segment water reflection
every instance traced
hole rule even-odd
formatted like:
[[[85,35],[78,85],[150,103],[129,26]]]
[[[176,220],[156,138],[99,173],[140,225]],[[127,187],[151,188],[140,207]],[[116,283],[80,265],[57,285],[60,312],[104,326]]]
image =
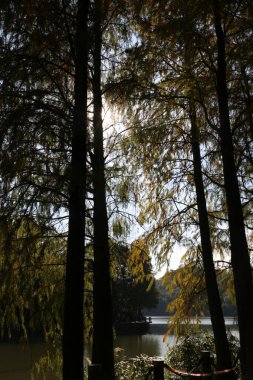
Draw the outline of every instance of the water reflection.
[[[0,344],[0,380],[31,380],[31,375],[32,369],[35,363],[39,358],[45,354],[46,348],[46,344],[33,344],[29,345],[19,344]],[[49,370],[46,374],[46,380],[54,380],[58,379]],[[36,377],[36,380],[41,380],[45,379],[42,373]]]
[[[163,342],[163,337],[167,330],[167,317],[153,317],[149,332],[148,334],[140,336],[118,336],[115,341],[115,347],[119,348],[117,356],[117,360],[134,357],[143,353],[150,356],[164,356],[169,347],[175,345],[175,339],[173,335],[170,335],[166,343]],[[44,344],[33,344],[26,346],[19,344],[0,344],[0,380],[31,380],[31,369],[35,361],[45,353],[46,347]],[[233,318],[226,318],[226,322],[227,326],[234,335],[238,336],[238,327],[234,323]],[[211,328],[210,323],[210,319],[206,318],[202,320],[202,328]],[[51,373],[47,373],[46,378],[48,380],[56,380],[56,377]],[[41,375],[37,380],[42,380],[43,376]],[[86,356],[90,357],[90,353],[86,352]]]
[[[115,347],[119,347],[124,350],[119,353],[119,359],[122,359],[124,357],[134,357],[143,353],[150,356],[162,356],[166,352],[168,348],[168,344],[163,342],[163,335],[154,334],[156,335],[149,334],[139,336],[118,336],[115,342]],[[173,344],[174,337],[172,336],[169,340],[169,345]]]
[[[150,326],[149,333],[145,335],[139,336],[118,336],[115,342],[115,347],[119,347],[123,351],[119,351],[118,358],[121,359],[124,357],[133,357],[139,355],[143,353],[150,356],[164,356],[170,346],[171,347],[176,343],[176,339],[174,335],[170,335],[165,343],[163,342],[163,338],[168,328],[167,321],[167,317],[156,317],[152,317],[152,322]],[[230,330],[233,335],[239,337],[238,327],[234,318],[228,318],[230,317],[224,319],[228,330]],[[202,318],[200,327],[206,329],[211,329],[211,323],[210,318]],[[193,318],[192,322],[193,324],[195,320]]]
[[[115,343],[115,347],[120,347],[123,351],[118,355],[120,359],[124,357],[134,357],[143,353],[149,356],[163,356],[167,352],[168,348],[175,344],[175,339],[173,335],[170,335],[166,343],[163,342],[163,338],[168,328],[167,323],[167,317],[152,317],[152,322],[150,326],[148,334],[140,336],[134,336],[136,335],[128,336],[117,336]]]

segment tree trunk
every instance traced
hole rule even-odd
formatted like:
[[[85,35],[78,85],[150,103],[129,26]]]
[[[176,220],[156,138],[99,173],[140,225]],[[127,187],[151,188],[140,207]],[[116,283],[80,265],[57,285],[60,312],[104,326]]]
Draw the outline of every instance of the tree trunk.
[[[253,290],[250,259],[245,231],[243,214],[235,163],[232,137],[229,114],[226,72],[225,47],[225,38],[221,23],[221,19],[219,5],[219,0],[212,0],[215,28],[217,40],[218,62],[218,66],[216,75],[217,83],[217,91],[219,108],[220,128],[220,138],[226,198],[227,202],[229,226],[231,249],[231,258],[233,270],[236,299],[237,304],[241,351],[241,360],[242,378],[245,380],[253,380],[253,364],[252,360],[253,354]]]
[[[87,50],[87,25],[88,1],[84,0],[79,0],[77,18],[76,45],[75,70],[75,93],[74,116],[72,134],[72,153],[70,181],[69,208],[69,224],[67,250],[67,257],[65,287],[64,321],[63,328],[63,380],[83,380],[84,374],[83,362],[84,340],[83,305],[84,279],[84,244],[85,222],[85,200],[86,166],[86,142],[87,120]]]
[[[219,292],[213,258],[211,240],[206,202],[201,165],[201,158],[199,142],[199,132],[197,124],[195,106],[192,100],[190,100],[190,111],[191,133],[191,141],[193,157],[194,173],[194,179],[196,191],[198,212],[202,251],[202,258],[204,269],[207,293],[208,303],[212,325],[214,336],[215,346],[217,358],[217,366],[219,370],[232,368],[231,356],[228,342],[220,297]],[[235,374],[231,373],[221,377],[223,378],[230,379],[235,379]]]
[[[94,37],[95,41],[94,52],[94,72],[93,85],[94,107],[94,153],[92,162],[93,172],[94,200],[94,264],[93,307],[93,348],[92,359],[93,363],[101,365],[101,371],[103,380],[114,380],[114,375],[113,333],[112,324],[112,301],[111,290],[110,267],[109,241],[108,238],[108,221],[106,203],[106,187],[104,167],[103,131],[102,120],[102,104],[101,81],[101,58],[102,36],[101,25],[102,17],[101,0],[95,0],[94,27]]]

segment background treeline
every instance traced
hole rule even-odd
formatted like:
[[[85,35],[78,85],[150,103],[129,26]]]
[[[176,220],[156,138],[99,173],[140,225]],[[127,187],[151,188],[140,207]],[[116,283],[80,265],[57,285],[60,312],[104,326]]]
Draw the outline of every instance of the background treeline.
[[[178,277],[178,274],[182,269],[177,270],[177,271],[170,273],[170,280],[174,285],[174,290],[170,289],[169,293],[166,284],[166,278],[156,279],[155,282],[155,287],[158,294],[158,302],[156,306],[151,308],[145,306],[143,311],[144,315],[165,316],[169,316],[173,315],[173,310],[170,309],[170,304],[178,298],[180,291],[180,285],[174,282],[175,277]],[[236,308],[233,287],[231,290],[232,280],[232,274],[230,269],[226,274],[222,272],[218,275],[219,281],[218,281],[222,305],[224,316],[236,317]],[[197,313],[199,317],[200,316],[210,316],[209,308],[208,307],[205,287],[198,294],[198,302],[200,303],[201,313],[194,310],[194,306],[189,312],[189,316],[195,317]],[[196,299],[191,298],[192,306],[196,304]],[[167,311],[168,307],[170,311]]]

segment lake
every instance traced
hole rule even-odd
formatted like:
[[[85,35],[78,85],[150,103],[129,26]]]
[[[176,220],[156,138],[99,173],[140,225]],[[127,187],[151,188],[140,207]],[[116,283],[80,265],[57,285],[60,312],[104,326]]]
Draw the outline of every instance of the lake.
[[[24,344],[0,344],[0,380],[31,380],[31,369],[33,365],[45,352],[46,348],[45,344],[37,343],[39,344],[22,345]],[[56,380],[56,377],[52,373],[48,372],[46,375],[46,380]],[[36,380],[44,380],[43,375],[36,377]]]
[[[118,347],[118,359],[134,357],[143,353],[144,353],[150,356],[163,356],[167,350],[168,346],[172,346],[175,342],[174,336],[170,335],[167,342],[163,344],[163,337],[167,330],[167,317],[152,317],[152,322],[148,334],[141,336],[120,336],[116,338],[115,347]],[[0,344],[0,380],[31,380],[30,373],[32,367],[35,361],[39,359],[43,354],[46,348],[46,344],[32,344],[28,346],[20,344]],[[234,335],[238,336],[238,328],[235,324],[233,318],[225,318],[226,325]],[[210,328],[210,318],[201,318],[201,325],[204,328]],[[46,380],[56,380],[55,376],[51,373],[47,373]],[[37,380],[43,380],[42,374]]]
[[[123,336],[117,337],[116,342],[116,347],[119,347],[123,349],[121,356],[129,357],[133,357],[144,353],[150,356],[164,356],[169,347],[173,346],[176,341],[174,335],[170,335],[165,343],[163,342],[163,338],[167,330],[167,317],[151,316],[152,322],[148,333],[142,336]],[[234,318],[230,317],[226,317],[225,322],[227,327],[235,336],[239,337],[238,327],[236,323]],[[207,318],[201,318],[201,327],[206,328],[211,328],[211,322],[210,318],[206,317]],[[194,318],[192,318],[192,322],[194,323]]]

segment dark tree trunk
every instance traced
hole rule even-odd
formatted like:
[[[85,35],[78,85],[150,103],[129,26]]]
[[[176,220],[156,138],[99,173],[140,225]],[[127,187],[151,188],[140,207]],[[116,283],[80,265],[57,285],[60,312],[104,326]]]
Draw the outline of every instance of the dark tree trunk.
[[[63,331],[63,380],[83,380],[84,374],[83,362],[84,340],[83,305],[84,279],[84,247],[85,213],[85,193],[86,171],[86,142],[87,120],[87,45],[87,25],[88,1],[84,0],[78,0],[76,43],[75,72],[75,93],[74,116],[72,134],[72,153],[70,183],[69,208],[69,223],[65,288],[64,320]]]
[[[206,202],[201,165],[201,158],[199,142],[199,130],[197,125],[195,104],[190,99],[190,111],[191,133],[191,141],[193,157],[194,173],[194,179],[196,191],[198,212],[202,251],[202,258],[204,269],[208,302],[214,337],[218,369],[225,369],[232,368],[231,356],[226,331],[225,324],[216,276],[213,258],[211,240]],[[235,379],[235,375],[231,373],[221,378],[231,379]]]
[[[101,76],[101,60],[102,34],[101,27],[102,17],[101,0],[95,0],[94,21],[94,37],[95,41],[94,52],[94,70],[93,85],[94,107],[94,153],[92,162],[93,172],[94,200],[94,281],[93,290],[94,294],[93,299],[93,346],[92,361],[101,365],[103,380],[114,380],[114,375],[113,333],[112,322],[112,301],[111,290],[110,267],[109,241],[108,238],[108,221],[106,203],[106,194],[105,169],[103,142],[102,109]]]
[[[247,76],[246,69],[244,65],[242,65],[241,68],[241,74],[244,87],[245,95],[245,107],[246,105],[245,114],[245,120],[248,125],[248,129],[245,131],[245,135],[244,140],[245,148],[244,154],[246,154],[249,165],[253,165],[253,153],[251,148],[251,144],[253,140],[253,99],[251,95],[251,87],[250,80]]]
[[[213,5],[215,28],[217,40],[218,59],[217,78],[217,91],[219,108],[220,126],[220,140],[223,163],[223,168],[226,198],[227,202],[231,250],[231,258],[233,270],[238,315],[238,319],[240,336],[242,378],[245,380],[253,380],[253,322],[253,291],[251,269],[250,259],[245,231],[243,214],[234,156],[232,136],[230,125],[226,73],[225,46],[225,38],[221,23],[219,4],[219,0],[213,0]]]

